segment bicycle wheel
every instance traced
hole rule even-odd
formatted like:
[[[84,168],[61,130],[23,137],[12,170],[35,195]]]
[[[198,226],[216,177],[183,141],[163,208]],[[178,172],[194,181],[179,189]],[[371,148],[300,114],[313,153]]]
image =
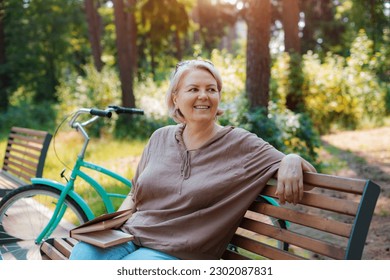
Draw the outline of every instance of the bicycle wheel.
[[[18,188],[6,195],[0,202],[0,253],[4,260],[27,260],[41,259],[40,249],[40,245],[35,242],[36,238],[47,224],[52,215],[61,193],[58,189],[44,185],[29,185]],[[58,226],[52,233],[50,237],[68,237],[70,229],[88,220],[86,215],[82,209],[69,195],[64,202],[67,207],[64,215]]]

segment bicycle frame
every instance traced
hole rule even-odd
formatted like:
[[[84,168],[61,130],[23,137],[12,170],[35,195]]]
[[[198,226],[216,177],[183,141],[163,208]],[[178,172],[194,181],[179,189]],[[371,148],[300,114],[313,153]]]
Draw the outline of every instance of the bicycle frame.
[[[110,198],[114,197],[121,198],[125,198],[125,195],[114,193],[108,193],[95,179],[88,175],[79,168],[83,167],[104,174],[118,181],[131,188],[131,181],[101,166],[89,162],[85,162],[82,158],[78,158],[75,167],[72,172],[70,181],[65,185],[57,182],[42,178],[33,178],[32,181],[35,184],[41,184],[50,186],[60,190],[61,194],[58,203],[48,224],[37,238],[36,241],[39,244],[42,240],[51,235],[52,231],[56,228],[63,215],[66,210],[64,206],[65,197],[68,195],[78,203],[85,213],[90,221],[92,219],[96,216],[94,214],[84,199],[74,191],[74,183],[76,178],[80,177],[95,189],[101,198],[105,206],[108,213],[114,212],[115,210],[112,202]]]
[[[77,177],[79,177],[85,181],[96,190],[96,191],[101,198],[105,206],[108,213],[114,212],[115,210],[111,198],[125,198],[126,195],[115,193],[110,193],[105,190],[101,184],[100,184],[93,178],[81,170],[82,167],[104,174],[122,183],[130,189],[131,187],[131,181],[118,174],[115,173],[110,170],[99,165],[84,161],[83,157],[78,157],[70,178],[67,184],[62,184],[56,181],[49,180],[44,178],[35,178],[31,179],[32,183],[37,184],[49,185],[50,186],[60,190],[61,194],[59,198],[58,203],[49,222],[37,238],[35,243],[39,244],[46,238],[51,235],[52,231],[57,227],[66,209],[63,203],[64,203],[66,196],[68,195],[78,203],[85,213],[89,220],[93,219],[95,216],[91,209],[82,197],[74,191],[74,184]]]
[[[87,109],[82,109],[74,116],[70,122],[70,126],[74,128],[84,136],[84,143],[79,155],[78,155],[69,180],[66,184],[59,183],[59,182],[43,178],[32,178],[31,180],[33,184],[47,185],[61,191],[61,193],[55,208],[53,214],[48,223],[36,239],[34,243],[39,244],[44,240],[49,237],[58,225],[66,210],[65,199],[68,195],[81,207],[89,220],[93,219],[95,216],[88,204],[81,196],[74,191],[75,180],[79,177],[89,184],[98,194],[102,200],[107,212],[111,213],[115,211],[111,198],[124,198],[127,196],[121,194],[108,192],[93,178],[80,169],[84,168],[95,171],[98,173],[104,174],[110,177],[126,186],[130,189],[132,185],[130,180],[104,167],[90,162],[84,161],[84,157],[89,141],[89,137],[83,127],[93,122],[99,118],[96,116],[83,123],[76,122],[77,117],[82,113],[89,112]]]

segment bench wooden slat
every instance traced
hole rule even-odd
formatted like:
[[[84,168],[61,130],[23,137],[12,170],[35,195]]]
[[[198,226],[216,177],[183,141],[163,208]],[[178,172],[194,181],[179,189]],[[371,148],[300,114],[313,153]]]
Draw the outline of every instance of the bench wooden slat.
[[[26,180],[24,181],[29,181],[30,179],[30,178],[34,177],[35,172],[32,170],[21,165],[17,164],[13,164],[13,167],[7,166],[7,168],[3,170],[7,172],[8,172],[20,178]],[[15,167],[17,168],[12,168]]]
[[[30,134],[19,134],[11,133],[9,137],[11,138],[10,144],[11,143],[15,144],[22,143],[35,143],[41,145],[44,143],[44,138],[41,137],[37,138],[37,137]],[[39,146],[37,145],[31,145],[34,146]]]
[[[340,199],[335,198],[324,195],[311,193],[310,192],[306,192],[304,197],[300,202],[301,205],[311,206],[325,210],[334,211],[338,213],[354,216],[356,214],[359,204],[355,202],[351,201],[347,202],[346,200]],[[262,192],[262,194],[275,198],[278,198],[275,194],[276,190],[276,186],[266,186]]]
[[[28,157],[26,158],[30,158],[34,160],[39,160],[40,155],[38,152],[34,153],[31,153],[31,149],[26,149],[22,150],[18,149],[18,147],[13,146],[12,149],[12,155],[10,151],[7,151],[5,155],[5,158],[17,156],[23,156],[23,158]]]
[[[65,260],[69,259],[72,250],[74,246],[74,245],[78,243],[78,241],[72,238],[52,238],[43,243],[42,244],[40,248],[41,253],[43,261],[44,260]]]
[[[16,132],[24,134],[32,135],[37,136],[43,138],[45,138],[47,134],[47,132],[42,130],[37,130],[28,128],[20,127],[12,127],[11,129],[11,133]]]
[[[71,251],[74,245],[72,245],[65,240],[63,239],[54,239],[53,242],[54,242],[54,246],[65,256],[68,258],[69,258]]]
[[[274,247],[258,242],[255,241],[244,236],[236,235],[233,236],[231,244],[237,245],[236,246],[238,247],[269,259],[290,260],[295,260],[302,259],[301,257],[293,255],[288,252],[280,250]]]
[[[273,206],[269,204],[261,203],[254,203],[250,208],[250,210],[280,219],[284,219],[294,223],[324,231],[330,233],[349,238],[352,228],[351,224],[344,223],[326,218],[319,217],[311,214],[298,212],[290,209],[279,207]]]
[[[305,173],[304,176],[304,181],[307,185],[323,187],[323,188],[351,193],[358,194],[362,194],[364,190],[366,184],[366,180],[360,179],[341,177],[332,176],[332,175],[313,173]]]
[[[44,242],[41,247],[41,251],[46,255],[48,259],[55,260],[64,260],[69,259],[61,253],[56,247],[52,245],[47,242]]]
[[[37,169],[38,164],[37,162],[33,162],[29,160],[22,158],[21,158],[17,156],[13,156],[12,159],[10,158],[5,159],[4,162],[4,167],[7,168],[7,166],[11,165],[15,165],[19,164],[19,165],[31,167],[32,171],[32,173],[35,173],[36,167]]]
[[[343,259],[345,255],[345,250],[341,248],[320,240],[317,240],[313,238],[307,237],[301,234],[295,233],[288,230],[282,229],[278,227],[244,218],[240,226],[241,227],[260,234],[285,242],[316,253],[335,259]]]

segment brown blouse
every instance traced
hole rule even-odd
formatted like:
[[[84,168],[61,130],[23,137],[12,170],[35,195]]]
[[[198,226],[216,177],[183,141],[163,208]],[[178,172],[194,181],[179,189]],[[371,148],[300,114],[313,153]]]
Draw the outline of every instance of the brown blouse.
[[[284,155],[259,137],[241,128],[225,127],[214,137],[197,150],[187,150],[182,139],[183,125],[165,127],[155,131],[145,148],[134,178],[132,193],[136,211],[123,227],[123,230],[130,232],[136,237],[135,244],[162,251],[182,259],[216,259],[220,258],[246,210],[262,189],[267,181],[275,174]]]

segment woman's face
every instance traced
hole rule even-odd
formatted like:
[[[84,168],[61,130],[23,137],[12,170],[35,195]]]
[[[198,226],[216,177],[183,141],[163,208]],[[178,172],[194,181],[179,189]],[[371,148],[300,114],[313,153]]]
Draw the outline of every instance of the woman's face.
[[[214,122],[215,120],[220,100],[220,94],[217,87],[217,83],[213,76],[206,70],[202,69],[193,69],[184,74],[179,83],[177,92],[173,97],[173,101],[176,107],[180,110],[184,117],[186,124],[208,122]]]

